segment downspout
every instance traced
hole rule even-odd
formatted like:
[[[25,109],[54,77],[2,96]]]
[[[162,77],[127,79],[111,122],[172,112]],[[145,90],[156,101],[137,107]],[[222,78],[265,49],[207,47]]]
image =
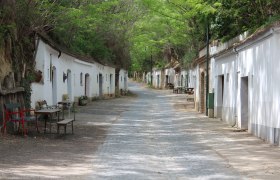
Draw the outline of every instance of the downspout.
[[[234,121],[231,126],[234,127],[237,125],[237,116],[238,118],[237,111],[237,97],[235,100],[235,116]],[[238,52],[234,46],[233,50],[236,55],[237,56],[238,56]],[[237,69],[238,65],[237,67],[237,57],[236,60],[235,67],[236,71],[236,74],[238,72]],[[237,81],[236,83],[238,84],[238,75],[237,76],[236,82]],[[236,92],[237,90],[239,88],[236,88]],[[237,91],[236,94],[238,93]]]
[[[207,22],[207,33],[206,31],[207,35],[206,33],[207,39],[207,43],[206,41],[207,45],[206,60],[206,116],[208,116],[208,102],[209,86],[209,22]]]

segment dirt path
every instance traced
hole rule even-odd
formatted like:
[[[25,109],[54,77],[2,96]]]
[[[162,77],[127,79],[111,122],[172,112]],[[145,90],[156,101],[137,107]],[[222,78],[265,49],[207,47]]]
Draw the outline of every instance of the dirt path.
[[[240,132],[217,119],[210,119],[194,111],[192,103],[186,103],[186,97],[182,94],[173,94],[169,91],[148,90],[141,87],[134,88],[140,97],[127,97],[93,102],[86,106],[79,108],[75,124],[75,135],[51,135],[31,133],[31,135],[25,138],[20,135],[15,136],[9,135],[0,137],[0,179],[112,179],[168,179],[220,179],[235,179],[239,177],[246,179],[279,179],[280,160],[280,149],[269,144],[245,132]]]
[[[92,164],[93,164],[91,156],[104,141],[107,131],[118,118],[120,113],[124,111],[127,105],[125,105],[134,99],[130,97],[109,100],[95,101],[84,107],[80,107],[77,114],[74,131],[74,135],[38,134],[34,132],[29,132],[29,136],[24,138],[20,135],[7,135],[0,137],[0,179],[51,179],[55,178],[62,179],[66,178],[77,179],[84,179],[92,170]],[[56,132],[55,128],[52,132]]]

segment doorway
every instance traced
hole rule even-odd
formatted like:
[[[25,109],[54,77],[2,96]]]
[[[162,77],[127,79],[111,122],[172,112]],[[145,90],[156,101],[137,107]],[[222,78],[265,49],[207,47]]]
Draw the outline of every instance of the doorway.
[[[168,87],[169,79],[168,75],[166,75],[165,78],[165,87]]]
[[[160,88],[160,75],[157,75],[157,88]]]
[[[85,96],[89,97],[90,93],[89,94],[90,83],[89,78],[89,74],[87,74],[89,73],[85,74]]]
[[[249,117],[249,102],[248,97],[249,99],[248,82],[248,76],[246,77],[242,77],[241,80],[241,90],[240,94],[241,110],[241,129],[248,129]]]
[[[205,111],[205,74],[206,73],[202,72],[200,78],[201,78],[200,87],[200,107],[199,111],[202,113],[206,112]]]
[[[102,97],[103,95],[103,79],[102,74],[99,74],[99,97]]]
[[[218,76],[217,91],[217,116],[218,118],[222,118],[223,103],[224,97],[224,75],[220,75]]]

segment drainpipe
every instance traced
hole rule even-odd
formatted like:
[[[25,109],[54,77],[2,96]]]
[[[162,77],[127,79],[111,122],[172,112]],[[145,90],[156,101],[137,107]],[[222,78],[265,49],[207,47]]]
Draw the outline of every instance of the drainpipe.
[[[151,52],[151,56],[150,54],[151,58],[150,56],[151,70],[151,86],[153,86],[153,62],[152,58],[153,60],[152,54],[152,50]]]
[[[234,121],[231,126],[233,127],[238,126],[237,119],[238,118],[237,111],[237,96],[236,96],[235,101],[235,112]],[[234,82],[238,84],[238,71],[237,72],[238,64],[237,66],[238,61],[237,56],[238,56],[238,52],[235,46],[233,49],[233,50],[236,55],[235,65],[235,69],[237,74],[235,76],[237,75],[237,79],[236,80],[237,82]],[[237,92],[238,90],[238,88],[235,87],[236,94],[235,92],[236,95],[239,93]]]
[[[206,34],[207,40],[206,44],[207,43],[206,61],[206,116],[208,116],[208,102],[209,86],[209,22],[207,22],[207,29]]]

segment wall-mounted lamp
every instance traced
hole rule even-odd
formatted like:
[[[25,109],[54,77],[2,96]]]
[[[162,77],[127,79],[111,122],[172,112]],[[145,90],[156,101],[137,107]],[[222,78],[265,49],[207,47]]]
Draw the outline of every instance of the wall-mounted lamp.
[[[63,81],[64,83],[67,78],[68,77],[66,73],[63,72]]]

